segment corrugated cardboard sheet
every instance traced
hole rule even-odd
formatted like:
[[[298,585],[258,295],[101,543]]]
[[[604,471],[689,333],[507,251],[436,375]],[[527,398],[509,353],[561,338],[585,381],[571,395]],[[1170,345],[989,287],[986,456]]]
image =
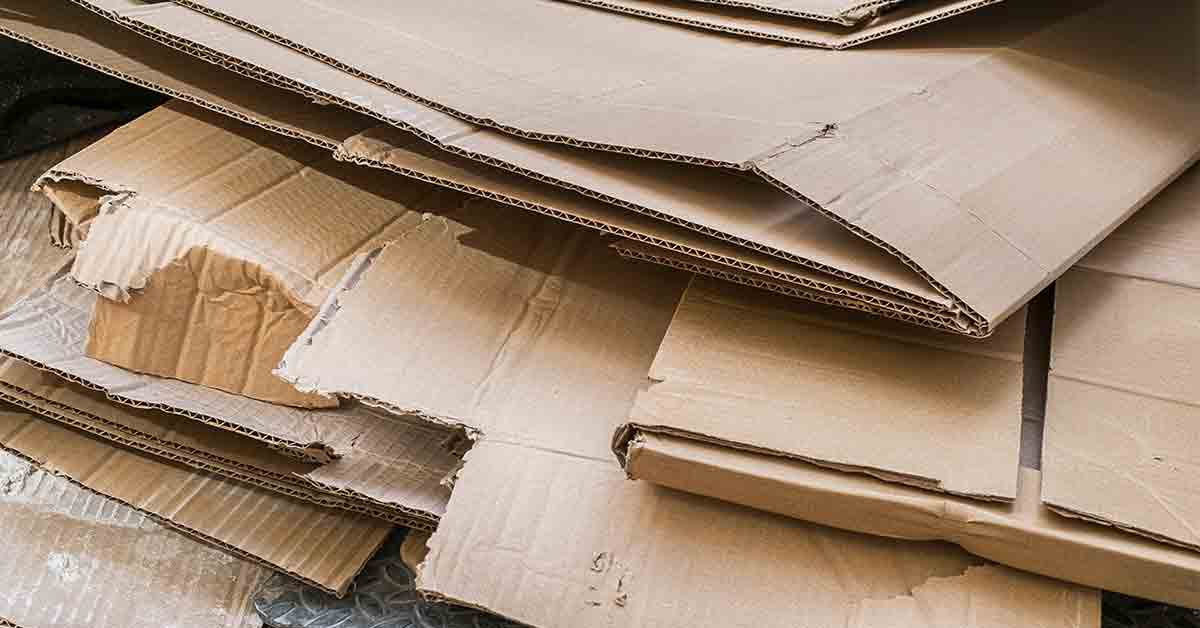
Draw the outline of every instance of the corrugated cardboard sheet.
[[[1043,463],[1043,500],[1057,511],[1144,534],[1200,550],[1200,488],[1196,481],[1200,460],[1197,438],[1200,409],[1200,251],[1195,244],[1200,236],[1200,169],[1191,170],[1082,261],[1058,283]]]
[[[323,463],[302,476],[303,480],[322,492],[366,505],[375,514],[418,527],[430,528],[444,508],[449,490],[441,481],[458,465],[458,458],[445,444],[454,436],[451,432],[355,404],[337,410],[306,410],[279,406],[179,381],[132,373],[85,356],[83,352],[92,305],[99,297],[64,277],[47,288],[34,293],[0,318],[0,352],[102,392],[113,402],[171,413],[229,430]],[[72,402],[75,410],[94,414]]]
[[[128,505],[167,524],[241,556],[277,568],[325,590],[340,594],[345,593],[353,578],[388,535],[392,525],[365,516],[324,508],[231,480],[179,466],[117,446],[24,413],[0,413],[0,446],[25,456],[53,473],[60,474],[84,487]]]
[[[255,628],[260,625],[252,607],[252,594],[270,575],[266,569],[161,526],[133,508],[91,492],[6,452],[0,452],[0,536],[6,546],[0,557],[0,614],[13,623],[0,619],[0,624],[28,628],[94,628],[98,626],[120,626],[126,628]],[[12,409],[0,409],[0,415],[16,415]]]
[[[977,13],[919,30],[906,47],[873,49],[853,55],[799,48],[782,50],[575,6],[530,0],[496,9],[477,5],[406,3],[401,11],[364,2],[354,8],[362,23],[322,18],[320,3],[311,3],[305,20],[287,20],[269,3],[241,4],[213,0],[199,3],[363,75],[479,124],[495,123],[505,131],[597,148],[752,170],[792,194],[798,204],[779,213],[759,212],[778,233],[793,220],[798,231],[821,213],[909,263],[952,301],[947,312],[961,312],[981,335],[1017,309],[1194,159],[1200,143],[1193,58],[1171,52],[1194,44],[1193,4],[1176,1],[1150,13],[1131,0],[1072,3],[1008,3],[976,22]],[[103,0],[113,16],[148,32],[209,41],[225,59],[256,58],[239,69],[295,87],[342,94],[340,79],[317,74],[257,42],[214,35],[170,4],[128,12],[115,0]],[[383,104],[363,94],[361,86],[351,91],[363,107],[381,108],[445,146],[515,167],[503,134],[482,134],[416,110],[398,116],[402,102]],[[517,41],[507,35],[530,21],[552,25]],[[633,42],[615,56],[587,52],[611,49],[613,40]],[[724,78],[720,92],[702,89],[715,72]],[[870,80],[872,74],[906,77],[903,82]],[[1096,55],[1095,41],[1106,41],[1115,49]],[[600,73],[590,64],[602,56],[608,69]],[[1151,76],[1141,72],[1148,62],[1163,70]],[[847,77],[832,89],[829,76]],[[504,47],[487,43],[505,37]]]
[[[311,388],[370,397],[390,408],[472,428],[480,439],[468,455],[421,570],[419,585],[426,593],[540,626],[689,626],[705,623],[765,626],[869,625],[871,599],[903,598],[932,575],[949,577],[948,596],[964,596],[975,575],[961,576],[963,556],[945,546],[859,537],[626,480],[604,449],[607,436],[627,412],[688,278],[661,267],[613,263],[613,254],[594,233],[513,210],[494,210],[431,218],[409,234],[361,261],[314,328],[290,350],[283,372]],[[1007,605],[1026,621],[1095,625],[1094,592],[1035,578],[1029,585],[1047,594],[1045,606]],[[984,591],[971,606],[980,609],[1021,588],[1010,582]],[[1000,579],[1029,577],[1001,569]]]

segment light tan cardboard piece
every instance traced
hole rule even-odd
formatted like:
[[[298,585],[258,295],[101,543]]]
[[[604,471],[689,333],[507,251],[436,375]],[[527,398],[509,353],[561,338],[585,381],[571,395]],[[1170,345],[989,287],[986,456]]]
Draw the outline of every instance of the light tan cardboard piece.
[[[1002,328],[992,340],[992,357],[975,352],[954,376],[914,380],[913,374],[949,367],[966,340],[944,335],[938,351],[937,338],[863,332],[864,324],[824,323],[734,285],[697,277],[685,295],[655,361],[653,374],[663,380],[639,395],[628,425],[618,431],[614,446],[630,477],[835,527],[896,538],[946,540],[1002,564],[1082,584],[1191,607],[1200,604],[1200,554],[1094,524],[1061,517],[1041,503],[1042,476],[1035,470],[1020,469],[1013,504],[996,504],[904,486],[845,471],[845,465],[812,464],[804,449],[833,440],[859,461],[894,456],[910,465],[930,465],[961,450],[973,453],[958,465],[990,472],[1006,484],[1018,469],[1017,429],[1021,421],[1021,372],[980,382],[989,361],[1011,365],[1001,342],[1009,333]],[[890,451],[897,416],[924,427],[922,442]],[[967,417],[1002,413],[1010,430],[953,432]],[[1008,351],[1020,351],[1020,334],[1011,332]],[[807,390],[820,384],[836,394]],[[983,351],[987,345],[967,345],[970,351]],[[719,436],[737,431],[736,441]],[[862,381],[860,391],[847,385]],[[781,446],[793,440],[791,451]]]
[[[801,48],[780,49],[560,3],[529,0],[500,8],[469,3],[406,3],[401,11],[363,3],[326,9],[314,2],[303,20],[286,18],[269,3],[190,2],[308,51],[349,70],[466,120],[535,138],[646,156],[750,170],[790,193],[798,204],[736,223],[752,232],[792,233],[822,214],[908,263],[974,324],[969,333],[984,334],[1023,304],[1194,160],[1200,143],[1194,56],[1176,54],[1195,46],[1194,4],[1176,1],[1150,13],[1131,0],[1072,3],[1012,3],[916,31],[911,46],[873,49],[855,55]],[[116,0],[97,0],[116,20],[152,34],[186,40],[199,55],[217,55],[241,71],[302,90],[339,94],[345,79],[325,76],[263,44],[202,28],[170,4],[128,11]],[[415,128],[444,147],[526,171],[560,174],[562,160],[527,156],[499,133],[485,134],[411,108],[369,97],[360,84],[352,97]],[[548,25],[529,37],[509,42],[508,34],[531,22]],[[847,77],[836,89],[813,90],[830,76]],[[1121,49],[1095,55],[1094,41],[1107,41]],[[629,41],[619,55],[606,54],[616,41]],[[903,82],[871,80],[872,75],[907,77]],[[1142,71],[1151,62],[1162,70],[1151,76]]]
[[[443,512],[449,491],[442,481],[460,464],[452,444],[456,434],[409,418],[395,416],[357,404],[334,410],[304,410],[270,404],[184,382],[133,373],[84,356],[83,349],[93,304],[101,298],[65,277],[26,298],[18,306],[0,316],[0,353],[105,393],[112,402],[175,414],[264,442],[279,449],[322,464],[299,477],[321,493],[344,499],[347,506],[360,505],[354,510],[367,510],[413,527],[429,529]],[[78,399],[53,399],[80,413],[105,416],[105,412],[93,412]],[[37,397],[40,390],[21,387],[17,389]],[[129,424],[113,415],[109,421]]]
[[[265,568],[189,538],[163,526],[133,508],[84,489],[62,477],[36,467],[7,452],[0,452],[0,536],[6,544],[0,560],[0,612],[11,624],[0,618],[0,625],[30,628],[94,628],[100,626],[120,626],[124,628],[257,628],[261,624],[252,606],[252,595],[271,573]],[[12,409],[0,409],[1,414],[18,414]]]
[[[324,508],[212,474],[202,473],[117,446],[25,413],[0,413],[0,445],[36,462],[39,466],[143,512],[161,522],[238,555],[288,573],[312,585],[339,595],[345,593],[354,577],[389,534],[392,524],[365,516]]]
[[[932,576],[949,576],[948,599],[959,598],[972,588],[960,554],[943,546],[861,537],[626,480],[606,452],[602,441],[628,410],[688,278],[664,267],[613,263],[613,255],[598,234],[524,212],[504,209],[433,218],[352,268],[344,289],[332,295],[313,327],[289,352],[281,372],[308,386],[369,398],[394,409],[472,428],[476,437],[420,570],[419,587],[432,596],[488,610],[534,626],[849,625],[877,599],[901,599]],[[1008,596],[1021,587],[1008,579],[1030,577],[1000,568],[998,586],[980,585],[979,605],[992,608],[999,598],[1026,621],[1054,625],[1096,625],[1095,591],[1040,579],[1029,581],[1046,605],[1011,604]]]
[[[1200,450],[1197,446],[1200,406],[1200,255],[1195,243],[1200,235],[1200,169],[1193,168],[1063,277],[1057,285],[1043,464],[1043,501],[1058,512],[1119,527],[1200,550]]]
[[[577,3],[648,18],[749,37],[823,48],[840,49],[852,47],[980,8],[1001,0],[943,0],[936,2],[920,2],[890,1],[857,3],[807,2],[763,3],[771,6],[749,2],[714,0],[568,0]]]

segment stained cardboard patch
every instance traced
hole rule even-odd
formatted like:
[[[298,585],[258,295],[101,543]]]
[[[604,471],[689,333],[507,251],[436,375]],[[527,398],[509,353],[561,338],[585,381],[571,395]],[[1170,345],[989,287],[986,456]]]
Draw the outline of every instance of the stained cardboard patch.
[[[4,569],[0,571],[0,616],[0,626],[87,628],[98,626],[121,626],[129,628],[158,628],[169,625],[181,628],[255,628],[258,624],[250,598],[269,573],[267,569],[182,535],[159,524],[129,506],[101,496],[5,452],[0,452],[0,537],[5,539]],[[6,407],[0,414],[15,414]]]

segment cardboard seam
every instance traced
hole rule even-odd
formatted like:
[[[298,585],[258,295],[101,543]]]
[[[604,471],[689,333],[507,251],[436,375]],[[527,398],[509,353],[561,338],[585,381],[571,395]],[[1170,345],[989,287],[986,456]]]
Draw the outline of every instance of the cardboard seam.
[[[285,574],[319,590],[339,598],[343,598],[353,582],[349,582],[338,590],[332,589],[220,540],[202,533],[192,528],[176,522],[169,518],[137,507],[126,501],[91,489],[81,482],[55,469],[45,467],[43,463],[5,444],[0,443],[0,450],[20,458],[49,474],[63,479],[91,494],[102,496],[128,508],[167,528],[172,529],[189,537],[208,544],[242,559]],[[353,572],[357,574],[365,566],[366,561]]]
[[[1188,407],[1200,409],[1200,402],[1158,393],[1139,387],[1122,386],[1099,378],[1095,378],[1063,372],[1058,368],[1051,368],[1048,377],[1057,378],[1106,389],[1116,392],[1129,394]]]
[[[310,98],[317,98],[378,120],[390,126],[406,131],[447,152],[566,189],[738,245],[747,247],[804,266],[905,298],[922,302],[932,307],[944,308],[946,305],[855,274],[685,220],[523,168],[511,163],[460,148],[403,121],[389,118],[358,103],[320,90],[314,87],[196,43],[178,38],[136,21],[119,20],[121,24],[136,31],[156,34],[147,36],[177,50],[214,62],[231,71],[277,87],[290,90]],[[519,136],[530,137],[528,133],[446,108],[415,95],[400,87],[258,27],[187,0],[176,0],[177,4],[242,28],[274,42],[307,55],[358,78],[430,107],[485,128],[496,128]],[[747,169],[745,164],[713,163],[741,170]],[[440,179],[423,176],[418,178],[445,186]],[[350,154],[342,145],[335,148],[335,153]],[[561,218],[566,213],[555,209],[553,215]],[[86,0],[72,0],[90,9]],[[822,136],[830,125],[825,125],[816,137]],[[457,184],[451,187],[462,190],[471,188]],[[361,164],[372,166],[372,162],[356,161]],[[789,141],[784,147],[797,145]],[[583,224],[579,219],[572,219],[578,224]]]
[[[1043,504],[1049,509],[1058,515],[1120,530],[1129,533],[1149,538],[1155,541],[1183,548],[1189,550],[1200,552],[1200,543],[1190,543],[1157,533],[1138,526],[1129,525],[1071,508],[1058,506],[1043,500]],[[1188,527],[1186,522],[1179,521]]]

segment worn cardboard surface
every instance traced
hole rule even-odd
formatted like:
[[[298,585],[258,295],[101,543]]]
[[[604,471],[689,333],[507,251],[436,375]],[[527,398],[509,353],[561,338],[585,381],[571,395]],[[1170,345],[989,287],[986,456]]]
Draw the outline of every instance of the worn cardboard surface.
[[[797,7],[790,3],[768,6],[751,2],[712,0],[569,0],[577,3],[648,18],[743,36],[823,48],[842,49],[855,46],[977,9],[1001,0],[956,0],[936,2],[877,2],[836,4],[830,3],[800,3]]]
[[[1023,368],[1024,315],[1016,316],[983,343],[933,331],[924,333],[864,316],[805,305],[706,278],[696,278],[683,297],[648,374],[655,383],[639,394],[629,418],[630,426],[616,437],[619,455],[633,432],[644,431],[669,433],[768,452],[938,490],[990,499],[1012,500],[1016,495]]]
[[[449,489],[441,483],[460,461],[447,442],[454,440],[454,433],[406,417],[397,417],[355,404],[336,410],[306,410],[279,406],[180,381],[136,374],[84,356],[83,349],[92,306],[99,297],[65,277],[29,297],[0,318],[0,352],[57,375],[104,392],[108,399],[125,405],[162,411],[246,436],[322,465],[304,474],[301,479],[322,492],[387,513],[389,519],[422,528],[430,528],[444,509]],[[37,390],[23,390],[38,396]]]
[[[1023,304],[1194,160],[1200,140],[1195,98],[1195,56],[1176,53],[1195,48],[1194,5],[1182,1],[1148,13],[1130,0],[1078,4],[1008,3],[984,20],[976,13],[916,31],[905,45],[850,55],[810,49],[778,49],[560,3],[526,1],[494,12],[478,6],[407,3],[400,12],[363,2],[355,5],[356,24],[340,4],[336,21],[320,14],[334,9],[312,2],[305,20],[292,20],[266,3],[192,2],[311,52],[467,120],[531,137],[643,155],[752,170],[804,202],[805,214],[819,212],[898,256],[950,295],[983,334]],[[163,5],[129,18],[149,28],[182,30],[177,8]],[[500,47],[487,43],[531,21],[560,25]],[[808,77],[853,76],[835,89],[811,90]],[[620,54],[590,54],[627,40]],[[1094,41],[1111,42],[1111,54],[1095,54]],[[793,211],[768,218],[777,227],[798,213]],[[907,77],[902,83],[869,80],[874,75]],[[1141,71],[1147,62],[1165,69],[1151,77]],[[441,127],[456,142],[463,128]],[[589,64],[597,57],[606,60],[602,74]],[[719,73],[721,90],[703,89]],[[786,90],[770,77],[787,74]],[[224,53],[238,59],[241,42]]]
[[[1195,245],[1200,229],[1200,171],[1193,168],[1063,277],[1056,287],[1056,305],[1045,435],[1043,500],[1064,514],[1090,519],[1200,550],[1200,493],[1195,480],[1200,457],[1195,446],[1196,423],[1200,420],[1200,369],[1195,362],[1200,348],[1200,254]]]
[[[164,523],[241,556],[291,574],[325,590],[341,594],[347,590],[353,578],[388,535],[392,524],[356,514],[331,510],[212,474],[203,473],[116,446],[25,413],[0,414],[0,443],[54,473],[60,474],[84,487],[142,511]]]
[[[972,560],[944,545],[899,542],[846,534],[627,480],[605,451],[605,437],[628,411],[687,280],[685,275],[661,267],[611,263],[613,254],[598,234],[511,209],[429,218],[421,227],[362,261],[326,307],[329,315],[293,348],[282,371],[307,386],[366,398],[389,407],[472,428],[476,438],[420,569],[419,588],[438,598],[490,611],[535,626],[689,626],[698,624],[846,626],[872,599],[902,596],[932,576],[958,577]],[[1036,587],[1051,586],[1065,605],[1045,613],[1049,625],[1095,625],[1095,591],[1039,580]],[[988,587],[988,596],[1012,589]],[[1039,613],[1018,604],[1015,613]]]
[[[84,489],[7,452],[0,452],[0,536],[6,543],[0,561],[0,607],[1,625],[29,628],[119,626],[131,628],[256,628],[260,625],[252,606],[252,594],[269,577],[268,569],[189,538],[159,524],[133,508]],[[16,411],[4,408],[0,413],[16,416]]]

